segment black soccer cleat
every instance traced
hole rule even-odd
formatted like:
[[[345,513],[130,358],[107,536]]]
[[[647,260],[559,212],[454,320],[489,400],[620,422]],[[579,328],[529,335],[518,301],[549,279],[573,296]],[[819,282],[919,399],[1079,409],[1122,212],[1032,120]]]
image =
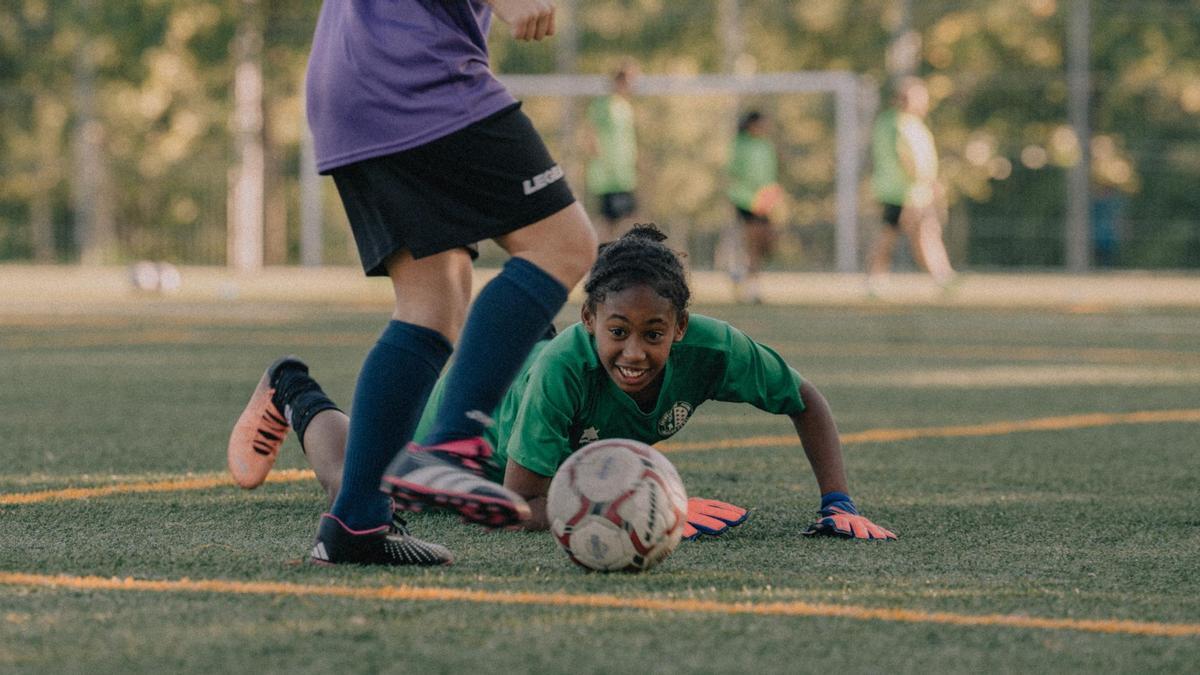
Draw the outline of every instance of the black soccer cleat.
[[[453,563],[454,555],[444,546],[415,538],[409,532],[403,519],[395,515],[391,524],[362,531],[352,530],[330,512],[322,515],[315,541],[309,555],[309,562],[320,565],[354,564],[363,565],[418,566],[448,565]]]
[[[410,445],[397,455],[384,474],[380,489],[392,497],[398,510],[418,512],[430,508],[455,511],[467,522],[493,527],[505,527],[518,524],[530,517],[530,508],[524,499],[512,491],[483,477],[483,463],[490,459],[493,450],[484,439],[476,437],[430,446]]]

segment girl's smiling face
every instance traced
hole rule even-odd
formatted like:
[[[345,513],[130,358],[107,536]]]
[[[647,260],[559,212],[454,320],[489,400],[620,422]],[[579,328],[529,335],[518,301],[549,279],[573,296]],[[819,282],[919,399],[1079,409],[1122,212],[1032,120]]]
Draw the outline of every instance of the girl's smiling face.
[[[597,302],[591,308],[585,303],[581,318],[589,333],[594,336],[600,361],[613,382],[644,409],[655,404],[657,399],[662,377],[672,345],[684,337],[688,321],[687,311],[678,312],[671,302],[646,285],[634,285],[620,291],[608,293],[603,302]]]

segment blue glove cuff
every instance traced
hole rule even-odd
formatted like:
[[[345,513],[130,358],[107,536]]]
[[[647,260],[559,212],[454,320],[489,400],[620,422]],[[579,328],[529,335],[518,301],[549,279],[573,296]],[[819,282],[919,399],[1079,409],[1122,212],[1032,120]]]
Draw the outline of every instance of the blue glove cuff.
[[[852,500],[848,494],[837,491],[832,491],[822,495],[821,502],[821,509],[822,511],[832,507],[835,507],[853,514],[858,514],[857,510]]]

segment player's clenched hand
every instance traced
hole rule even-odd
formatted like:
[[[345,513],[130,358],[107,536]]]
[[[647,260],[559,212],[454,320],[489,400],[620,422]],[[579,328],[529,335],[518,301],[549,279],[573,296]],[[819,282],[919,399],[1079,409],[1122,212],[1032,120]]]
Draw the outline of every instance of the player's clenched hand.
[[[515,39],[525,41],[540,40],[555,33],[555,7],[552,0],[488,0],[496,16],[510,26],[512,35]]]
[[[683,534],[684,539],[693,540],[704,534],[715,536],[722,534],[731,527],[739,525],[745,521],[748,516],[746,509],[727,503],[715,500],[694,497],[688,499],[688,508],[687,521]]]
[[[802,533],[807,536],[834,536],[846,538],[888,540],[894,540],[898,537],[890,531],[875,524],[863,516],[835,505],[819,510],[819,518]]]

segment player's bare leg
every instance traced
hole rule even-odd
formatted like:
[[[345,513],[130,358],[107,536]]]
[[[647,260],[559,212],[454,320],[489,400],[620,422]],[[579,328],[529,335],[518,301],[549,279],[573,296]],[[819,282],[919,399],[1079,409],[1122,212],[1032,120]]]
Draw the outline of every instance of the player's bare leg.
[[[395,300],[392,319],[428,328],[439,333],[452,343],[456,341],[465,319],[472,289],[473,271],[470,255],[465,249],[458,248],[415,260],[406,250],[394,255],[387,263],[387,270],[393,286]]]
[[[765,263],[773,254],[776,235],[770,224],[765,222],[759,223],[746,223],[743,229],[745,238],[748,264],[743,301],[756,304],[762,302],[760,283],[760,275]]]
[[[922,251],[928,271],[939,285],[944,286],[954,278],[955,273],[949,261],[943,239],[943,229],[935,209],[929,208],[921,221],[918,231],[918,248]]]
[[[314,416],[300,440],[305,451],[305,456],[317,479],[326,493],[330,506],[340,490],[349,425],[349,417],[339,409],[327,409]]]
[[[901,224],[910,241],[914,259],[922,269],[929,273],[940,286],[944,286],[954,278],[954,271],[951,266],[942,239],[942,230],[936,208],[931,206],[917,208],[908,206],[902,211]]]
[[[891,271],[894,251],[900,235],[896,228],[884,225],[878,232],[871,246],[867,259],[867,276],[866,281],[867,295],[872,296],[878,295],[884,280]]]
[[[881,278],[890,272],[895,248],[899,235],[895,229],[888,226],[881,229],[874,240],[868,255],[868,273],[869,277]]]

